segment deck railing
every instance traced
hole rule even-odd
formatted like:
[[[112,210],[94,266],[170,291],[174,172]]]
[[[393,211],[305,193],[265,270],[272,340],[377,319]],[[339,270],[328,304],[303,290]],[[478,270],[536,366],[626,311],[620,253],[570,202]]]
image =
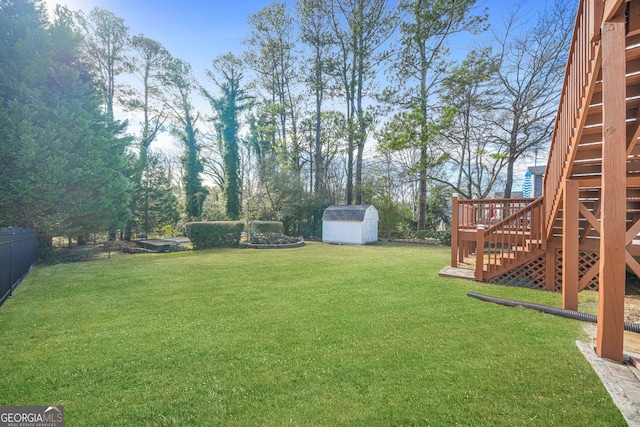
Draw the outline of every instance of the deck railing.
[[[475,246],[476,238],[475,234],[478,226],[482,226],[485,230],[500,223],[504,220],[511,217],[536,200],[532,198],[492,199],[459,200],[457,195],[454,194],[452,201],[452,251],[451,266],[455,267],[474,250]]]
[[[542,249],[544,245],[542,222],[543,206],[543,199],[539,198],[515,212],[498,223],[493,225],[486,229],[482,225],[477,228],[476,249],[476,267],[475,274],[476,280],[483,280],[484,270],[489,274],[501,266],[510,264],[524,255],[536,249]]]
[[[484,199],[459,200],[457,195],[454,195],[454,202],[458,207],[459,228],[464,229],[476,229],[478,225],[482,225],[488,228],[500,222],[504,219],[512,215],[531,203],[537,199],[531,198]]]
[[[604,8],[604,0],[584,0],[580,2],[576,19],[557,116],[548,159],[547,168],[544,178],[544,193],[545,198],[544,207],[545,228],[548,238],[553,228],[553,224],[562,200],[562,184],[567,175],[575,157],[576,149],[584,128],[588,107],[591,102],[601,61],[600,42],[600,30]]]

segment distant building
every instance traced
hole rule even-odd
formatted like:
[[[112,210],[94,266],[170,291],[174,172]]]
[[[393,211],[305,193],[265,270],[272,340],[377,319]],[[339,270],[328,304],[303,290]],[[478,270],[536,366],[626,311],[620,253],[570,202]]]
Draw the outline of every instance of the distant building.
[[[537,198],[542,196],[543,188],[543,178],[546,171],[546,165],[541,166],[534,166],[528,167],[529,172],[531,172],[532,176],[532,197]]]
[[[328,243],[353,244],[363,245],[367,243],[376,242],[378,239],[378,222],[379,218],[377,209],[372,205],[333,205],[325,209],[322,219],[322,234],[323,242]]]

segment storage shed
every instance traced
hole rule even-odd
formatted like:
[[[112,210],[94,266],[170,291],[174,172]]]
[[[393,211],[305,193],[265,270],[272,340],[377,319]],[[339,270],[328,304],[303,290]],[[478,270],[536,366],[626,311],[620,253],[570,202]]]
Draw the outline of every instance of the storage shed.
[[[372,205],[333,205],[325,209],[322,219],[323,223],[322,237],[324,243],[358,244],[360,245],[378,241],[378,222],[379,218],[377,209]]]

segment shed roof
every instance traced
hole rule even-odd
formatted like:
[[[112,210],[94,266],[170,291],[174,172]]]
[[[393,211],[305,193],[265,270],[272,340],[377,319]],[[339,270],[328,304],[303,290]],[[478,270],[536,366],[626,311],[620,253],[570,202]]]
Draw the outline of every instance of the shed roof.
[[[322,219],[324,221],[364,221],[366,210],[370,208],[373,205],[332,205],[325,209]]]

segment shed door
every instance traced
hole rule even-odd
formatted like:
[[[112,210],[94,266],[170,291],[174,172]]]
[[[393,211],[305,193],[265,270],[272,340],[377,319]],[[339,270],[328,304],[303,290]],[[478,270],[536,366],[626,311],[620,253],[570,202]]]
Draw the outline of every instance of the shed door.
[[[378,240],[377,231],[377,221],[372,219],[370,219],[366,221],[366,242],[374,242]]]

